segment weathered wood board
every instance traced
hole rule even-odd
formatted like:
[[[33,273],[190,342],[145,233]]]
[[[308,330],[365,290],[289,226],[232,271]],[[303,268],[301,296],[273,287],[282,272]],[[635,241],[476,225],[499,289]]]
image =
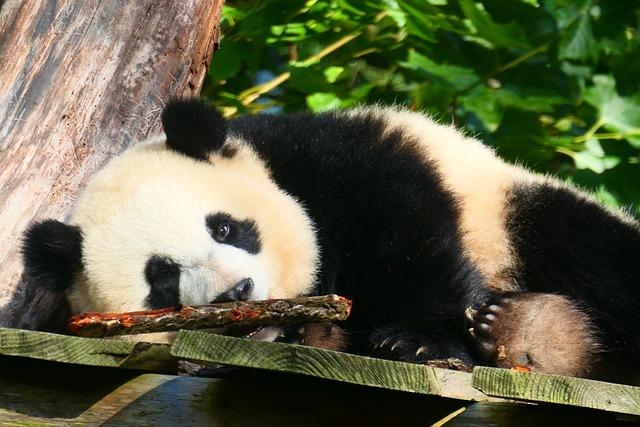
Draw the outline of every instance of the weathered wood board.
[[[470,387],[471,375],[467,373],[419,365],[359,356],[316,348],[268,342],[261,342],[194,331],[180,331],[171,349],[171,354],[179,358],[298,374],[349,383],[415,393],[436,395],[460,399],[481,401],[494,400]]]
[[[590,408],[627,414],[640,415],[640,387],[609,383],[598,381],[551,375],[525,373],[503,369],[484,367],[474,367],[472,386],[491,396],[526,400],[534,402],[546,402]]]
[[[118,426],[142,425],[175,426],[301,426],[430,426],[470,426],[512,425],[525,426],[556,425],[571,426],[602,425],[617,426],[615,415],[604,412],[552,405],[539,406],[488,402],[476,403],[334,382],[309,377],[242,369],[224,378],[213,379],[181,377],[153,374],[140,375],[130,370],[58,364],[50,362],[4,357],[0,357],[0,425],[95,425]]]
[[[0,328],[0,355],[15,356],[82,365],[125,368],[149,370],[160,372],[175,372],[176,361],[170,354],[169,345],[152,343],[117,340],[84,338],[43,332],[27,331],[16,329]]]
[[[552,403],[640,416],[640,388],[567,377],[518,372],[495,368],[475,367],[473,374],[426,366],[377,359],[296,345],[256,341],[219,335],[198,331],[180,331],[173,345],[105,339],[83,338],[39,332],[0,328],[0,355],[61,362],[68,364],[129,368],[163,372],[175,372],[176,360],[184,359],[249,368],[285,374],[294,374],[337,382],[414,394],[437,396],[464,401],[491,402],[517,402]]]
[[[506,399],[515,399],[536,402],[555,403],[635,415],[640,415],[640,387],[636,387],[568,377],[519,372],[496,368],[476,367],[472,374],[425,366],[364,357],[307,347],[259,342],[192,331],[180,331],[171,351],[174,356],[182,358],[306,375],[355,384],[474,401],[498,401]]]
[[[171,95],[198,95],[220,33],[218,25],[223,0],[167,1],[163,0],[113,1],[86,1],[0,0],[0,225],[0,307],[8,302],[19,279],[22,268],[19,257],[20,235],[32,221],[45,218],[63,219],[86,180],[110,158],[131,144],[161,130],[159,115],[165,102]]]

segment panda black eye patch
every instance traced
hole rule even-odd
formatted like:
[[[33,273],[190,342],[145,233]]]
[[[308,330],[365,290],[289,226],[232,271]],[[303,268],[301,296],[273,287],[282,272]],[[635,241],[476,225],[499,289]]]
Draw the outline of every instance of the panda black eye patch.
[[[206,225],[209,232],[213,239],[219,243],[226,244],[242,249],[252,254],[257,254],[261,249],[260,236],[255,222],[251,220],[244,220],[240,221],[225,213],[218,213],[209,215],[205,219]]]

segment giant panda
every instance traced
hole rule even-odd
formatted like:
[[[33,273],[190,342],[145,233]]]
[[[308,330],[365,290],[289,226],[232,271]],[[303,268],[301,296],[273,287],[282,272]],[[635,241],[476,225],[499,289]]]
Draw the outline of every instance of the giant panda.
[[[25,234],[24,257],[28,301],[12,313],[12,325],[50,329],[53,319],[64,319],[59,310],[116,312],[223,301],[294,297],[299,295],[337,293],[354,301],[351,318],[344,323],[296,329],[300,342],[371,356],[413,363],[434,359],[459,358],[465,363],[528,368],[532,371],[631,382],[637,380],[640,354],[640,231],[638,223],[624,212],[606,208],[590,196],[560,182],[501,161],[489,147],[454,128],[400,107],[367,106],[340,112],[247,116],[227,121],[213,108],[195,98],[170,101],[161,115],[165,135],[139,144],[110,161],[86,186],[66,224],[49,219],[33,225]]]

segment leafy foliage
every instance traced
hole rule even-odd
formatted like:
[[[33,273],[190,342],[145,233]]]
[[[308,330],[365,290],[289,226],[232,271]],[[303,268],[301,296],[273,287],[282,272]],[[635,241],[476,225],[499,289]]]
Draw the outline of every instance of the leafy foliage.
[[[542,172],[553,173],[594,190],[606,203],[631,207],[635,213],[640,207],[640,4],[626,0],[299,0],[277,1],[262,0],[229,2],[224,11],[221,49],[216,55],[203,92],[228,114],[310,109],[316,111],[348,107],[361,103],[398,103],[433,114],[440,119],[466,128],[496,148],[501,156]]]

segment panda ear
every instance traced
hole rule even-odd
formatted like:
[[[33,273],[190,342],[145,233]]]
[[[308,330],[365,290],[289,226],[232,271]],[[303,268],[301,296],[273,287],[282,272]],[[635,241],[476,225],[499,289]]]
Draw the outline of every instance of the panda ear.
[[[209,154],[222,148],[227,134],[227,122],[218,110],[195,98],[175,99],[169,101],[163,110],[161,118],[165,134],[167,138],[167,145],[170,149],[198,160],[207,160]]]
[[[73,275],[82,268],[82,234],[80,228],[76,226],[71,226],[55,220],[46,220],[33,225],[25,232],[22,250],[24,266],[24,273],[35,285],[54,291],[63,291],[69,289],[73,282]]]

